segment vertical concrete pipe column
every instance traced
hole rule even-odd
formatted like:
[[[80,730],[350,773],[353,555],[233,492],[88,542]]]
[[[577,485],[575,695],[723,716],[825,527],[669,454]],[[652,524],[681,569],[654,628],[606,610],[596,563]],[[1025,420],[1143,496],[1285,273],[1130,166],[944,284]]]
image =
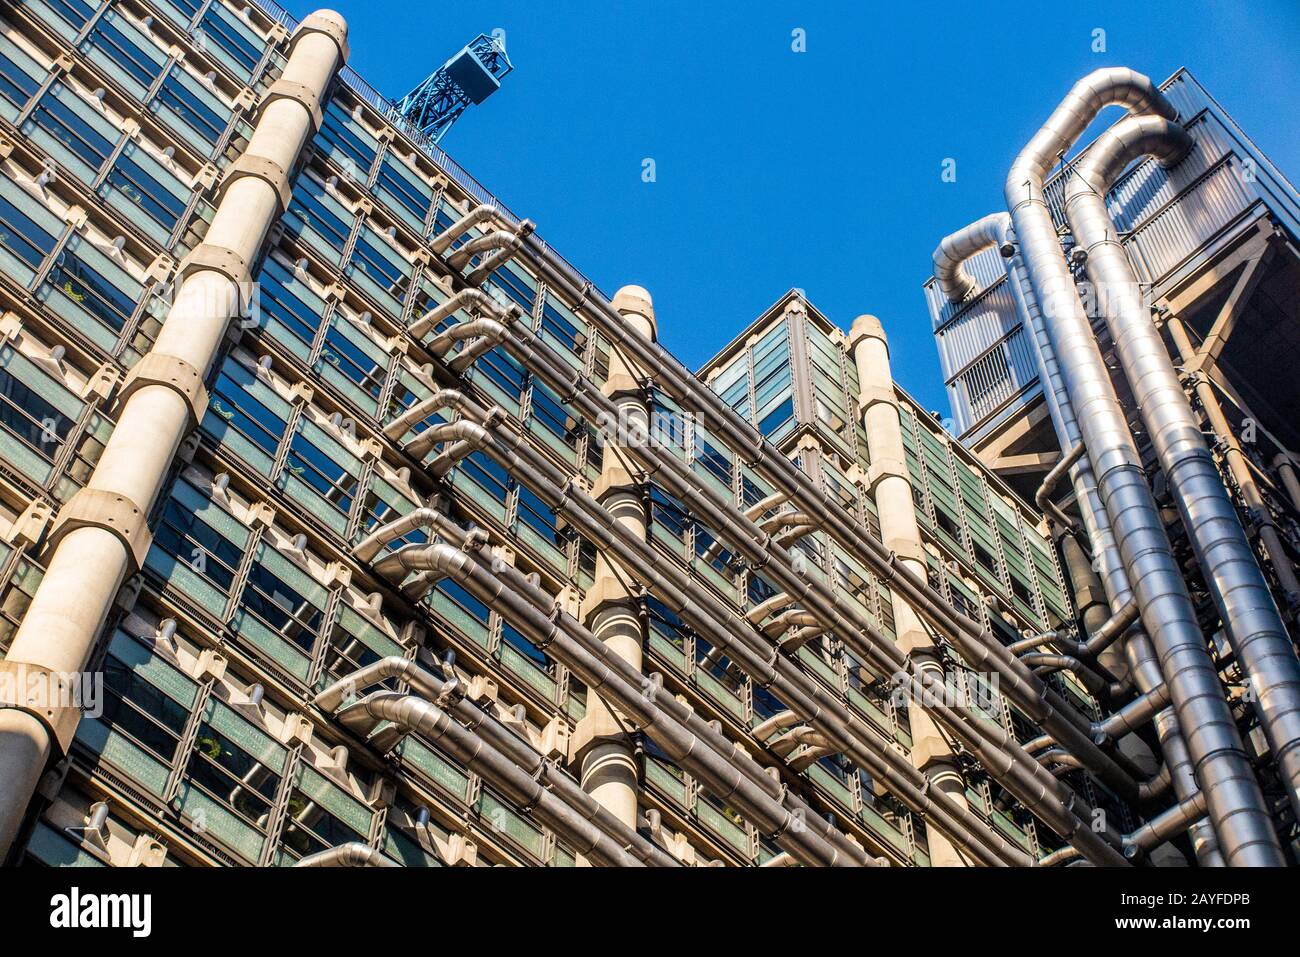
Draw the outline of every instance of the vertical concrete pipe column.
[[[291,193],[290,176],[319,124],[327,90],[348,52],[346,20],[332,10],[312,13],[291,37],[285,71],[264,95],[246,151],[230,165],[219,188],[215,215],[204,241],[179,266],[174,300],[152,350],[132,369],[123,387],[118,422],[89,481],[61,510],[50,532],[48,568],[15,637],[4,667],[28,675],[72,675],[84,668],[122,583],[140,567],[152,541],[146,518],[159,495],[181,441],[202,419],[207,403],[205,380],[232,319],[240,314],[241,296],[250,286],[252,270],[274,222],[283,213]],[[9,700],[0,703],[0,858],[8,852],[48,762],[67,752],[79,715],[75,708],[48,707],[53,701]]]
[[[915,511],[889,357],[888,342],[880,321],[872,315],[861,315],[853,322],[848,343],[857,371],[860,392],[859,407],[867,437],[870,459],[868,482],[876,503],[883,542],[905,566],[923,579],[927,573],[925,554]],[[912,742],[912,763],[925,774],[932,786],[940,789],[965,806],[965,785],[950,744],[927,712],[917,704],[908,709]],[[942,679],[943,670],[931,638],[914,609],[895,592],[890,591],[898,645],[918,666]],[[933,866],[961,867],[968,864],[956,847],[933,827],[926,832]]]
[[[609,378],[601,390],[618,408],[619,421],[605,427],[601,471],[593,496],[626,530],[628,537],[646,540],[647,517],[640,475],[626,449],[629,444],[650,441],[649,411],[641,381],[629,359],[615,346],[609,358]],[[574,735],[571,753],[580,770],[580,783],[596,800],[629,827],[636,829],[638,802],[638,772],[625,717],[599,696],[592,693]],[[640,671],[643,657],[644,625],[635,581],[603,553],[598,553],[593,586],[584,597],[580,619],[610,650]],[[650,294],[639,286],[625,286],[613,297],[613,305],[628,324],[650,340],[656,339],[656,323]]]

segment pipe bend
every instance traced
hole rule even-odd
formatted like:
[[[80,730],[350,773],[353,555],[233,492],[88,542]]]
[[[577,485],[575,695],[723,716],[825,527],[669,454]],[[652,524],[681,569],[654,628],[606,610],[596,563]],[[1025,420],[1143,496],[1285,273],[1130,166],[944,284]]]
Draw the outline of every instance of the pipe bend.
[[[1011,216],[1003,211],[987,215],[941,240],[932,256],[935,278],[940,290],[950,302],[960,303],[976,288],[977,282],[964,268],[965,262],[989,246],[999,246],[1005,257],[1010,250],[1008,237]]]
[[[350,842],[300,859],[292,866],[297,867],[397,867],[401,866],[385,857],[375,849],[359,842]]]
[[[1101,111],[1109,106],[1121,106],[1135,113],[1154,114],[1171,121],[1177,119],[1177,110],[1150,78],[1129,68],[1110,67],[1096,70],[1076,82],[1049,119],[1019,155],[1009,170],[1004,189],[1008,206],[1014,208],[1026,201],[1042,201],[1042,180],[1057,160],[1082,134]]]
[[[1186,129],[1177,123],[1158,115],[1132,115],[1124,118],[1098,137],[1079,161],[1066,187],[1065,200],[1067,205],[1082,195],[1105,195],[1131,163],[1145,156],[1151,156],[1167,169],[1182,161],[1196,144]]]

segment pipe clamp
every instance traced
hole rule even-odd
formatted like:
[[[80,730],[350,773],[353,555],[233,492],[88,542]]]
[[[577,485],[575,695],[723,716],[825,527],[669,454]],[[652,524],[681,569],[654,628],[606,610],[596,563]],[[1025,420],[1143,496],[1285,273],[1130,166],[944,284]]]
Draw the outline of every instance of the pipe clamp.
[[[135,503],[121,494],[104,490],[87,487],[78,491],[59,512],[49,535],[48,548],[53,550],[69,532],[86,527],[100,528],[117,537],[125,547],[134,572],[142,567],[152,541],[144,511]]]
[[[146,386],[160,386],[172,389],[186,401],[190,411],[189,429],[195,428],[204,416],[209,400],[208,394],[199,371],[187,361],[178,357],[150,351],[129,372],[121,392],[121,403],[125,403],[133,393]]]

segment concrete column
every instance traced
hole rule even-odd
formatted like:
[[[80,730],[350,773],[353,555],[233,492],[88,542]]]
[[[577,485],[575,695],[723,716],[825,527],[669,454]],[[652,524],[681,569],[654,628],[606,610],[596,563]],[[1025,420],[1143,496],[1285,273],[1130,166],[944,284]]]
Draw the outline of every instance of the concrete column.
[[[53,550],[44,577],[14,638],[5,666],[33,673],[73,673],[83,669],[122,582],[139,568],[152,540],[145,521],[160,492],[180,443],[202,417],[208,399],[204,383],[231,320],[239,313],[241,291],[275,220],[282,214],[289,195],[289,177],[319,123],[321,105],[333,76],[347,56],[347,22],[332,10],[311,14],[294,34],[284,74],[267,92],[246,152],[231,165],[220,188],[216,212],[204,242],[179,265],[175,298],[151,352],[140,361],[124,383],[118,422],[88,483],[58,514],[47,543]],[[33,707],[29,700],[25,709],[6,707],[0,713],[0,855],[7,853],[50,757],[65,752],[76,725],[76,714]]]
[[[859,405],[867,437],[870,462],[867,478],[876,502],[884,545],[900,559],[902,564],[924,579],[927,574],[925,554],[916,517],[885,333],[877,317],[863,314],[854,321],[848,343],[857,370],[860,392]],[[914,764],[931,783],[965,805],[965,784],[950,745],[927,712],[914,702],[908,710],[913,745],[911,755]],[[898,646],[924,671],[942,678],[943,672],[932,641],[915,610],[896,593],[891,593]],[[959,867],[968,865],[960,852],[933,827],[927,830],[931,862],[935,866]]]
[[[631,444],[649,440],[649,410],[633,366],[617,347],[610,354],[609,378],[601,391],[615,402],[620,414],[617,435],[605,435],[601,472],[593,495],[634,538],[646,539],[647,517],[639,477],[625,449]],[[627,826],[635,829],[638,803],[637,768],[623,715],[593,692],[573,738],[573,757],[579,765],[582,786]],[[619,566],[601,553],[597,555],[594,584],[585,597],[581,611],[582,622],[615,653],[640,670],[642,665],[644,630],[635,584]],[[639,286],[626,286],[613,297],[613,304],[630,326],[653,340],[657,332],[651,296]]]

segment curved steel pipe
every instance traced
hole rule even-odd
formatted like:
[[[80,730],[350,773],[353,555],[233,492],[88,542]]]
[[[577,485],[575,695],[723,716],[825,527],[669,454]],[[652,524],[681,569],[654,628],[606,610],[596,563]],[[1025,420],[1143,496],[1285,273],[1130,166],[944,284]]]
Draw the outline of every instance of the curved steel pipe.
[[[1300,819],[1300,663],[1252,547],[1186,395],[1174,364],[1154,323],[1105,203],[1105,196],[1124,170],[1141,157],[1152,156],[1167,168],[1177,165],[1193,147],[1193,141],[1183,128],[1157,115],[1126,118],[1101,135],[1079,162],[1065,193],[1065,209],[1077,242],[1087,251],[1085,268],[1094,285],[1122,367],[1133,393],[1231,646],[1253,693],[1254,704],[1296,816]]]
[[[294,863],[292,867],[397,867],[401,866],[381,854],[378,850],[360,842],[350,842],[302,858]]]
[[[1175,559],[1112,384],[1062,252],[1043,192],[1044,176],[1105,106],[1116,105],[1173,119],[1177,113],[1149,79],[1128,69],[1099,70],[1079,81],[1014,162],[1004,188],[1033,290],[1042,310],[1124,564],[1132,570],[1131,579],[1146,631],[1155,647],[1200,782],[1207,795],[1209,811],[1224,857],[1233,865],[1281,865],[1282,855],[1266,806],[1208,652],[1182,574]]]

